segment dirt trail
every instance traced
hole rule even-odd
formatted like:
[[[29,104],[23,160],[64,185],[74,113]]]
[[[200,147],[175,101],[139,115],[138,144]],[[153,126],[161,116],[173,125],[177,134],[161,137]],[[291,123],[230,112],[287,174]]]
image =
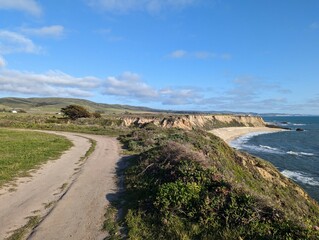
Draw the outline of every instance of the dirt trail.
[[[75,145],[57,160],[51,161],[43,166],[30,179],[22,178],[18,183],[16,191],[12,192],[2,189],[0,197],[0,240],[9,236],[11,231],[21,227],[27,223],[26,217],[38,215],[45,216],[43,220],[27,239],[103,239],[104,234],[100,231],[103,220],[104,210],[108,203],[106,195],[116,191],[116,185],[114,180],[116,163],[119,159],[117,140],[108,137],[73,133],[55,133],[68,137]],[[90,142],[87,138],[94,139],[97,143],[95,150],[84,163],[80,160],[85,154],[90,147]]]

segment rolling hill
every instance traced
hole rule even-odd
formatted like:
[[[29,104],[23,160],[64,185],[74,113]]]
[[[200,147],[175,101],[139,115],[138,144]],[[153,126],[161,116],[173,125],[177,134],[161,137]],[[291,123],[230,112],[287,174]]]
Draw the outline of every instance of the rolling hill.
[[[0,108],[8,110],[15,109],[20,109],[28,112],[41,113],[41,112],[46,113],[59,112],[61,108],[72,104],[76,105],[80,105],[86,108],[92,112],[97,111],[107,113],[137,112],[158,112],[158,110],[153,109],[145,107],[138,107],[126,105],[111,104],[97,103],[87,100],[82,99],[66,98],[19,98],[10,97],[6,98],[0,98]]]

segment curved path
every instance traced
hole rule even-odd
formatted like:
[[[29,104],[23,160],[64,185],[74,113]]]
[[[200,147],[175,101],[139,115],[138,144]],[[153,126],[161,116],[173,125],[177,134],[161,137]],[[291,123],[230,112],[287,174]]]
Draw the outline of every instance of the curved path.
[[[102,239],[105,235],[101,230],[104,218],[105,208],[108,203],[105,195],[116,192],[115,175],[116,164],[120,157],[116,139],[108,137],[75,133],[66,133],[54,132],[55,134],[62,135],[68,138],[73,142],[74,146],[62,155],[60,159],[48,162],[35,172],[32,177],[19,179],[17,183],[16,190],[12,192],[5,189],[0,189],[0,239],[4,239],[12,234],[13,231],[22,227],[28,222],[28,217],[33,216],[39,216],[41,221],[35,229],[26,235],[26,239]],[[94,139],[97,143],[95,150],[84,162],[83,159],[91,144],[89,139]]]

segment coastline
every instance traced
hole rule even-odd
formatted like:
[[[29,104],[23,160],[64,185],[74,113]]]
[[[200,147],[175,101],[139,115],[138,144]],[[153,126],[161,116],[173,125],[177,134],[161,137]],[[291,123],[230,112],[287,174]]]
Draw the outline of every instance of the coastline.
[[[259,127],[227,127],[225,128],[220,128],[209,131],[211,133],[219,137],[229,144],[230,144],[230,142],[238,138],[248,134],[255,133],[273,133],[277,132],[286,131],[287,130],[279,128]]]

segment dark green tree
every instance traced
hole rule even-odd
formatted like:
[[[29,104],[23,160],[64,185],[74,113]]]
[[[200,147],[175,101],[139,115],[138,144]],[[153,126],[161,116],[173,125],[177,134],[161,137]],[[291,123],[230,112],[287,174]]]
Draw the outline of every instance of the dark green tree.
[[[70,105],[64,108],[61,108],[61,112],[67,117],[73,120],[75,120],[79,118],[89,118],[91,115],[89,111],[83,107],[78,105]]]

